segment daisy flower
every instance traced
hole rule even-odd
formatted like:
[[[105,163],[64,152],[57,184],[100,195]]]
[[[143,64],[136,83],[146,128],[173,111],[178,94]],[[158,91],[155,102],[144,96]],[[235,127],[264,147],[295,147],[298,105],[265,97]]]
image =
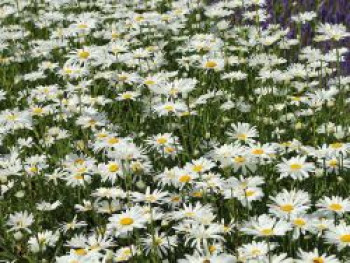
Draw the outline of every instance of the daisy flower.
[[[82,228],[88,225],[87,224],[85,221],[79,221],[77,220],[77,216],[76,214],[72,220],[72,221],[61,224],[60,230],[64,233],[68,232],[68,231],[77,229]]]
[[[282,236],[286,234],[286,232],[291,230],[291,224],[283,220],[279,220],[275,218],[269,216],[265,214],[263,214],[258,217],[258,218],[250,220],[251,221],[246,222],[244,227],[240,230],[246,234],[261,237]]]
[[[341,169],[346,170],[350,168],[350,159],[348,158],[334,156],[332,157],[329,156],[322,160],[320,158],[319,163],[319,164],[323,166],[324,164],[328,173],[334,172],[337,174],[339,174]]]
[[[68,64],[77,64],[84,65],[93,60],[98,58],[98,54],[95,52],[99,49],[97,49],[93,47],[83,47],[85,48],[74,50],[76,51],[71,51],[69,55],[68,56],[69,60],[65,63]]]
[[[201,216],[202,214],[206,214],[208,215],[213,214],[213,209],[208,205],[203,205],[199,202],[198,202],[193,206],[191,203],[187,205],[185,204],[184,203],[183,207],[178,210],[173,212],[170,217],[174,220],[179,220],[184,219],[191,220],[189,221],[195,220]]]
[[[120,137],[115,133],[110,133],[112,134],[107,134],[104,136],[102,137],[101,135],[103,134],[98,134],[100,135],[97,141],[95,142],[94,143],[93,147],[96,152],[100,151],[104,149],[105,150],[113,149],[121,146],[122,142],[126,139],[124,139]]]
[[[340,261],[334,255],[328,256],[325,253],[321,255],[317,249],[312,250],[314,251],[307,252],[300,249],[298,255],[298,260],[297,258],[295,262],[298,263],[340,263]]]
[[[249,156],[252,157],[259,159],[261,162],[263,159],[268,160],[269,160],[274,157],[275,153],[276,153],[275,146],[267,143],[262,145],[259,143],[255,144],[250,145],[249,152]]]
[[[109,223],[107,224],[107,228],[113,233],[117,236],[124,234],[131,231],[136,228],[145,228],[146,219],[145,218],[141,208],[139,207],[133,207],[120,214],[116,214],[109,217]]]
[[[309,230],[312,233],[318,236],[319,237],[323,235],[326,230],[327,230],[334,225],[334,219],[332,215],[332,218],[328,217],[324,217],[319,213],[317,212],[312,215],[314,219],[311,222]]]
[[[225,64],[224,59],[220,58],[203,58],[200,62],[200,68],[204,69],[207,71],[214,70],[216,71],[220,71],[224,69]]]
[[[325,232],[324,238],[325,238],[327,243],[336,245],[339,251],[345,248],[350,246],[350,226],[346,225],[346,222],[342,222],[338,225],[330,227],[330,229]]]
[[[346,156],[347,152],[349,152],[350,150],[350,143],[336,142],[329,144],[329,148],[330,154],[337,154],[337,155],[341,153],[344,156]]]
[[[158,134],[146,140],[147,144],[151,147],[162,153],[166,147],[170,147],[175,146],[178,144],[178,139],[177,137],[172,135],[172,133],[165,133],[161,134]]]
[[[22,212],[17,212],[13,214],[10,214],[7,223],[7,225],[10,226],[10,231],[15,231],[22,230],[22,229],[28,232],[28,233],[32,233],[31,232],[29,228],[34,222],[34,218],[33,214],[28,212],[29,211],[24,211]]]
[[[186,235],[185,245],[189,244],[191,247],[195,247],[199,250],[201,251],[209,248],[209,240],[212,241],[223,241],[224,239],[222,235],[221,237],[222,231],[222,227],[221,229],[220,225],[214,224],[207,226],[200,224],[192,224],[187,234]]]
[[[113,257],[114,262],[123,262],[127,261],[133,257],[135,255],[139,254],[139,252],[135,246],[133,245],[125,247],[123,247],[118,249],[115,253]]]
[[[97,199],[94,203],[94,210],[99,214],[108,214],[110,215],[118,211],[122,208],[121,204],[119,200],[103,200]]]
[[[151,193],[150,187],[147,187],[146,190],[145,194],[141,193],[133,192],[132,195],[134,202],[143,202],[155,204],[160,204],[166,202],[168,199],[168,192],[162,192],[161,190],[157,189],[156,189]]]
[[[215,167],[215,163],[210,160],[209,160],[206,158],[202,157],[198,159],[186,164],[184,169],[194,173],[196,173],[200,174],[208,171],[214,167]]]
[[[306,214],[301,214],[299,215],[293,215],[289,220],[291,223],[294,229],[293,232],[293,239],[296,240],[300,237],[300,234],[306,235],[306,231],[308,231],[311,229],[312,223],[313,218],[310,216]]]
[[[54,210],[61,205],[61,202],[58,200],[52,203],[46,202],[44,201],[36,204],[36,209],[40,211],[50,211]]]
[[[290,177],[294,179],[295,180],[302,180],[309,177],[309,173],[311,173],[315,171],[315,166],[314,164],[309,162],[305,162],[305,161],[307,157],[305,156],[296,156],[288,160],[284,158],[283,157],[283,162],[277,165],[278,172],[280,173],[280,178]]]
[[[240,141],[244,143],[252,143],[256,140],[253,139],[259,136],[259,135],[258,131],[257,131],[255,126],[252,126],[248,123],[242,123],[240,122],[236,124],[231,124],[231,128],[234,130],[232,132],[228,132],[228,135],[234,139],[238,141]]]
[[[91,195],[91,196],[96,197],[100,199],[104,198],[111,199],[122,199],[126,198],[126,194],[124,190],[120,188],[116,187],[110,187],[112,188],[104,187],[98,187]]]
[[[327,215],[334,215],[334,213],[338,215],[342,215],[345,213],[350,212],[350,200],[347,198],[345,199],[341,197],[337,196],[334,196],[330,197],[324,197],[320,200],[317,202],[316,207],[320,209],[318,211],[323,212]]]
[[[56,262],[58,263],[77,262],[96,263],[101,262],[102,258],[101,259],[101,254],[94,252],[89,253],[84,249],[71,249],[69,255],[63,256],[57,256],[56,258]]]
[[[54,247],[59,238],[59,232],[55,232],[55,233],[49,230],[44,230],[46,231],[38,232],[37,235],[29,238],[28,243],[29,248],[33,253],[37,253],[40,251],[44,251],[49,247]]]
[[[179,259],[178,262],[181,263],[196,263],[201,262],[220,263],[234,263],[236,262],[236,258],[232,255],[223,253],[221,254],[215,255],[217,254],[204,256],[199,254],[189,255],[185,255],[185,259]]]
[[[133,91],[126,91],[118,95],[117,100],[120,101],[134,101],[141,95],[137,92]]]
[[[289,219],[291,216],[305,213],[310,207],[310,198],[308,193],[301,190],[295,191],[297,190],[292,190],[288,192],[285,188],[281,193],[279,193],[274,197],[269,197],[274,203],[268,205],[270,213],[271,213],[280,218]]]
[[[316,36],[315,41],[322,41],[331,40],[338,41],[344,38],[346,38],[350,36],[350,35],[349,31],[348,33],[345,26],[341,24],[334,24],[324,23],[326,24],[321,24],[317,27],[316,31],[319,35]]]
[[[153,106],[154,111],[160,116],[167,116],[173,114],[178,115],[184,112],[188,112],[188,108],[184,102],[179,101],[177,102],[169,102],[158,104]]]
[[[141,238],[141,244],[143,245],[146,256],[147,255],[155,248],[157,252],[160,257],[167,256],[169,252],[173,252],[174,247],[178,246],[177,245],[177,237],[175,236],[170,236],[163,232],[159,234],[159,229],[156,229],[154,234],[153,235],[149,234],[147,234],[145,238]]]
[[[105,164],[99,164],[97,168],[97,172],[101,175],[102,181],[103,182],[109,181],[110,182],[114,185],[118,177],[123,177],[123,171],[122,164],[117,160],[112,160]]]
[[[238,249],[238,255],[237,259],[242,262],[251,262],[249,261],[255,262],[253,261],[259,262],[263,261],[270,251],[268,250],[273,250],[275,247],[274,245],[270,245],[270,249],[269,248],[268,243],[264,241],[260,242],[257,242],[253,241],[252,243],[244,244],[240,247]]]
[[[174,173],[172,174],[170,173],[169,175],[173,175],[173,177],[171,181],[173,185],[180,188],[181,189],[186,186],[189,185],[193,184],[198,177],[199,177],[198,173],[192,172],[182,168],[175,167],[172,172]]]

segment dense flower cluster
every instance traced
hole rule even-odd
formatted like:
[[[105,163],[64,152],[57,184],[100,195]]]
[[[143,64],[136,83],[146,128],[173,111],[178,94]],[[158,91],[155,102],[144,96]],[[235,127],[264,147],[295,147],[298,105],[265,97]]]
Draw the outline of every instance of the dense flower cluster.
[[[307,11],[292,15],[290,25],[297,33],[291,34],[292,29],[271,21],[269,5],[265,0],[245,0],[217,1],[211,4],[201,0],[107,0],[87,1],[65,0],[4,0],[0,5],[0,262],[112,263],[117,262],[242,263],[331,263],[350,262],[350,77],[342,73],[341,66],[348,48],[342,45],[350,36],[345,24],[320,21],[316,11]],[[310,23],[315,34],[309,44],[302,40],[301,24]],[[321,43],[333,43],[326,50]]]

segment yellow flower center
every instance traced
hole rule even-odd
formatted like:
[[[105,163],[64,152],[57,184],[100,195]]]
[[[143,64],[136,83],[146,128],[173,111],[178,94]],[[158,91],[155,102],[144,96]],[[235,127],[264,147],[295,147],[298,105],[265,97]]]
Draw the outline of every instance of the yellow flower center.
[[[29,171],[33,173],[34,173],[38,172],[38,168],[35,166],[33,166],[29,168]]]
[[[208,61],[207,63],[206,61],[205,68],[210,68],[211,69],[217,67],[218,64],[214,61]]]
[[[196,172],[200,172],[204,169],[203,165],[199,164],[200,165],[194,165],[193,167],[193,171]]]
[[[160,238],[155,238],[154,243],[157,247],[158,246],[162,244],[163,242],[164,241]]]
[[[111,36],[114,40],[115,39],[119,37],[119,34],[114,32],[111,34]]]
[[[127,248],[123,251],[123,253],[124,255],[129,256],[131,255],[131,249]]]
[[[82,248],[78,249],[76,249],[74,250],[75,254],[80,255],[78,256],[83,256],[87,254],[86,250]]]
[[[126,218],[122,218],[120,221],[120,224],[124,226],[126,226],[130,225],[134,223],[134,220],[133,219],[129,217],[124,217]]]
[[[241,156],[238,156],[234,158],[234,161],[237,163],[244,163],[246,160],[246,158]]]
[[[73,70],[68,68],[65,68],[64,71],[65,74],[72,74],[73,72]]]
[[[301,99],[301,98],[297,96],[293,96],[295,97],[292,97],[292,101],[300,101]]]
[[[158,138],[157,141],[158,144],[162,144],[162,145],[166,143],[167,143],[168,139],[167,141],[167,138],[161,137],[162,138]]]
[[[122,96],[123,99],[131,99],[133,97],[132,94],[128,93],[124,94]]]
[[[209,246],[209,251],[210,253],[214,253],[217,249],[214,245],[210,245],[212,246]]]
[[[267,236],[269,236],[273,234],[273,229],[269,228],[265,228],[267,229],[263,229],[260,231],[262,235]]]
[[[44,109],[37,107],[33,109],[33,113],[36,114],[40,114],[44,111],[42,110]]]
[[[293,164],[291,164],[290,167],[291,170],[294,171],[300,170],[302,167],[302,165],[295,163]]]
[[[175,109],[173,105],[168,105],[164,106],[164,109],[167,111],[174,111],[174,109]]]
[[[333,211],[340,211],[344,208],[343,207],[341,204],[337,203],[334,203],[330,205],[329,204],[329,209]]]
[[[245,192],[247,197],[251,197],[255,195],[255,191],[253,190],[246,190]]]
[[[155,83],[155,81],[153,80],[146,80],[143,82],[147,85],[154,85]]]
[[[293,221],[295,225],[299,226],[300,227],[304,226],[306,223],[306,221],[305,220],[301,218],[298,218]]]
[[[261,250],[257,248],[253,248],[255,249],[252,249],[251,254],[254,255],[260,255],[261,254]]]
[[[89,58],[90,54],[88,51],[80,51],[78,54],[79,58],[84,59],[85,59]]]
[[[195,216],[195,213],[193,212],[186,212],[185,215],[186,217],[190,217],[191,218]]]
[[[346,243],[350,243],[350,234],[345,234],[340,236],[340,241]]]
[[[165,147],[164,149],[166,153],[173,153],[175,150],[175,148],[171,147]]]
[[[329,162],[329,166],[333,167],[337,167],[338,165],[338,161],[334,159],[335,160],[330,160]]]
[[[85,163],[84,159],[80,158],[76,158],[78,159],[74,160],[74,163],[77,164],[81,165]]]
[[[324,263],[324,262],[323,258],[319,257],[316,257],[312,259],[313,263]]]
[[[79,24],[78,27],[80,29],[85,29],[89,27],[85,24]]]
[[[87,170],[87,168],[85,167],[80,167],[82,168],[78,168],[77,171],[77,172],[81,174],[86,172]]]
[[[140,22],[144,20],[144,17],[140,15],[141,16],[137,16],[135,19],[135,21]]]
[[[107,134],[105,133],[101,133],[97,134],[98,139],[99,138],[103,138],[107,137]]]
[[[111,145],[113,145],[119,142],[119,139],[114,137],[113,137],[109,139],[108,139],[107,143]]]
[[[171,198],[171,202],[172,201],[176,203],[180,201],[180,197],[179,196],[175,196]]]
[[[242,133],[241,133],[237,135],[237,137],[240,141],[241,140],[245,141],[247,139],[247,135]]]
[[[286,205],[281,205],[280,208],[282,211],[289,213],[294,210],[294,206],[291,204],[284,204]]]
[[[83,180],[84,178],[82,175],[78,174],[74,176],[74,179],[79,180]]]
[[[203,194],[199,191],[195,192],[193,192],[192,196],[197,198],[201,198]]]
[[[187,183],[191,181],[191,176],[186,174],[187,175],[184,175],[180,176],[179,181],[182,183]]]
[[[109,165],[108,168],[109,172],[117,172],[119,169],[119,165],[114,163],[113,163]]]
[[[92,119],[91,119],[87,122],[92,126],[93,126],[98,122],[96,120]]]
[[[9,120],[12,121],[16,120],[18,116],[15,114],[11,114],[6,117],[8,121]]]
[[[330,147],[334,149],[338,149],[342,147],[343,145],[343,143],[338,143],[340,142],[336,143],[330,144]]]
[[[264,152],[264,150],[260,148],[252,150],[252,154],[258,155],[262,155]]]
[[[143,169],[142,165],[140,164],[142,163],[137,163],[139,162],[131,164],[131,166],[130,166],[132,170],[132,171],[137,172],[138,171],[142,171]]]

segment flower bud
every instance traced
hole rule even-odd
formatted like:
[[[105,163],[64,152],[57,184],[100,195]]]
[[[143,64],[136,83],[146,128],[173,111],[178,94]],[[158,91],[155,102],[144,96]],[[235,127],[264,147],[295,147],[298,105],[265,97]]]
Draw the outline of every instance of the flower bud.
[[[19,231],[17,232],[15,232],[14,235],[14,239],[18,241],[22,239],[23,238],[23,234]]]
[[[26,193],[22,190],[19,191],[14,195],[18,198],[23,198],[25,194]]]
[[[145,184],[142,180],[140,180],[137,182],[136,183],[137,188],[141,189],[139,190],[145,189],[146,185]]]

